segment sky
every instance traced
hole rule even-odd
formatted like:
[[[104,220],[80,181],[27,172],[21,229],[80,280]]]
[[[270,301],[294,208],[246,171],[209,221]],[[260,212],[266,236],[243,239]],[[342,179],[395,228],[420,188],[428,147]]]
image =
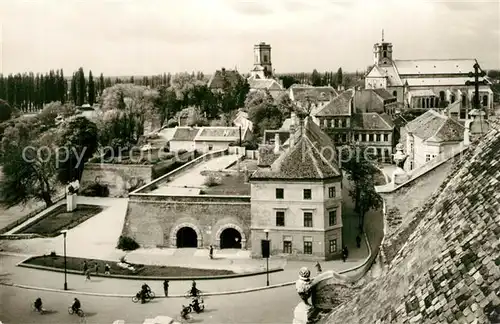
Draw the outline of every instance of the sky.
[[[273,67],[277,73],[310,72],[315,68],[319,71],[336,71],[340,66],[345,71],[365,70],[373,61],[373,44],[380,41],[383,28],[385,40],[393,43],[393,59],[421,59],[476,58],[484,69],[500,68],[500,0],[481,1],[365,0],[342,1],[326,0],[255,0],[251,1],[229,0],[43,0],[36,1],[17,0],[0,0],[1,55],[0,73],[39,72],[62,68],[67,76],[82,66],[85,71],[92,70],[94,75],[102,72],[106,75],[151,75],[165,72],[202,71],[209,74],[222,67],[247,72],[253,67],[253,45],[262,42],[271,43]]]

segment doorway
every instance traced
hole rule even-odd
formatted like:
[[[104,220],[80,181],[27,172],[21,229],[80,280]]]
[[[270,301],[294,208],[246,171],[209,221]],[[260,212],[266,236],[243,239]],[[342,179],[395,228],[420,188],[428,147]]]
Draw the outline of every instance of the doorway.
[[[197,248],[198,246],[198,240],[196,231],[193,228],[189,227],[183,227],[177,231],[176,237],[177,239],[176,244],[177,248]]]
[[[239,231],[233,228],[225,228],[227,229],[223,230],[220,236],[220,248],[223,249],[241,249],[242,247],[242,237]]]

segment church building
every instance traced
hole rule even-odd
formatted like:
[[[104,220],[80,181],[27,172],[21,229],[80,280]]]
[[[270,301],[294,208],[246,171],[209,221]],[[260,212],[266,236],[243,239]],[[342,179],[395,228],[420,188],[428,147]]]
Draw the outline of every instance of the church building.
[[[408,60],[397,60],[393,58],[393,44],[385,41],[382,34],[382,42],[374,44],[374,64],[365,77],[365,89],[372,89],[384,88],[397,98],[398,102],[402,103],[406,109],[426,110],[428,109],[445,108],[450,104],[460,101],[460,119],[467,119],[468,113],[473,108],[474,86],[473,70],[477,59],[430,59]],[[490,82],[482,77],[479,79],[483,83],[479,88],[481,106],[488,111],[493,108],[493,93],[490,88]],[[467,86],[467,81],[472,82]]]

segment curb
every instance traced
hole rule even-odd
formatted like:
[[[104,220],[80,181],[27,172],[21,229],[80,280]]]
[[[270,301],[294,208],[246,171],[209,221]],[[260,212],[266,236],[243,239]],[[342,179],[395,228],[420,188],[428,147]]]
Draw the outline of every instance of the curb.
[[[38,287],[11,283],[0,283],[0,285],[14,287],[24,289],[43,291],[59,293],[76,294],[80,295],[95,296],[105,297],[126,298],[131,298],[135,295],[115,294],[101,293],[97,293],[77,291]],[[283,287],[294,285],[295,281],[289,282],[267,286],[261,287],[250,288],[241,290],[205,293],[201,296],[214,296],[227,295],[247,293],[252,292],[266,290]],[[175,295],[169,295],[168,297],[162,296],[156,296],[155,299],[160,298],[185,298],[185,294],[177,294]]]
[[[243,273],[238,273],[225,275],[213,276],[197,276],[175,277],[144,276],[124,275],[112,275],[114,274],[107,275],[99,273],[100,274],[91,274],[91,276],[96,277],[119,279],[147,281],[160,281],[167,280],[171,281],[210,280],[216,280],[240,278],[245,277],[261,275],[268,273],[265,269],[260,271],[258,271]],[[21,261],[16,266],[33,269],[64,273],[64,269],[28,264],[24,263],[34,257],[29,257]],[[83,275],[82,271],[72,270],[65,271],[70,274]],[[284,268],[275,268],[273,269],[269,269],[269,273],[273,273],[277,272],[284,271]]]

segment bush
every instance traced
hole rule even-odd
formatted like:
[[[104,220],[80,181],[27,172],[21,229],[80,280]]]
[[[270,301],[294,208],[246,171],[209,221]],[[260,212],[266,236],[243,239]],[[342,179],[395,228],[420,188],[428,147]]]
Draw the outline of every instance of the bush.
[[[122,250],[125,251],[132,251],[139,248],[140,247],[138,243],[132,238],[127,236],[121,235],[119,238],[118,244],[117,248]]]
[[[177,121],[176,120],[172,120],[172,119],[168,121],[166,126],[168,127],[166,128],[173,128],[178,126],[179,125]]]
[[[183,149],[181,149],[176,152],[180,155],[181,154],[183,154],[187,152],[187,150]]]
[[[104,185],[97,183],[93,183],[87,187],[82,190],[81,193],[83,196],[96,197],[109,197],[110,191],[109,193],[109,188],[105,185]]]
[[[210,187],[217,186],[219,183],[216,177],[212,175],[211,175],[205,178],[204,185],[208,187]]]

